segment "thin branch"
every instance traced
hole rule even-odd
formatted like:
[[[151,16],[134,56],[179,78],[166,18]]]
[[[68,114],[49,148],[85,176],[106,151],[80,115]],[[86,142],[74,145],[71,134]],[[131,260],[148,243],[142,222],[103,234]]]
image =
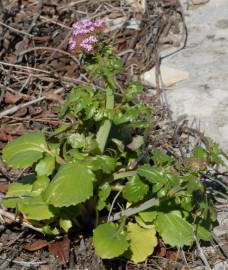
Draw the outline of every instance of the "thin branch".
[[[30,48],[23,51],[19,53],[19,56],[21,56],[27,53],[38,50],[48,50],[58,52],[62,54],[66,55],[71,58],[79,65],[80,65],[80,64],[79,60],[70,53],[67,52],[60,49],[48,47],[33,47],[35,48]]]
[[[19,109],[27,107],[31,105],[39,102],[46,99],[47,98],[46,96],[42,96],[42,97],[36,99],[25,103],[24,104],[20,104],[3,111],[0,114],[0,118],[1,118],[7,115],[12,114],[19,110]],[[59,89],[53,92],[55,93],[53,94],[57,94],[65,90],[62,88]]]
[[[13,64],[0,61],[0,64],[6,66],[17,68],[27,70],[35,71],[44,73],[49,74],[51,74],[51,72],[49,71],[35,68],[21,65]]]
[[[23,261],[13,260],[1,257],[0,256],[0,260],[7,261],[11,263],[13,263],[19,265],[23,267],[29,268],[34,267],[38,267],[42,265],[47,264],[47,261],[33,261],[27,262]]]
[[[19,30],[8,25],[0,21],[0,25],[1,25],[7,28],[12,31],[20,34],[25,35],[29,37],[33,37],[33,35],[27,33]]]
[[[118,220],[122,217],[124,216],[128,217],[138,213],[142,211],[146,210],[154,206],[158,206],[159,204],[159,200],[154,198],[145,202],[139,206],[138,207],[130,208],[127,209],[114,214],[114,215],[109,217],[109,221],[114,221]]]
[[[35,227],[32,225],[28,223],[23,221],[24,222],[19,221],[21,220],[17,218],[16,217],[13,213],[10,213],[0,208],[0,216],[3,216],[11,220],[20,224],[24,227],[31,229],[40,233],[42,233],[42,230],[39,228]]]
[[[204,264],[206,268],[206,270],[212,270],[212,269],[209,264],[203,250],[200,245],[198,240],[194,234],[194,236],[197,248],[198,249],[199,255]]]
[[[120,190],[116,195],[113,200],[109,211],[108,218],[108,222],[111,221],[110,219],[113,208],[115,203],[117,199],[121,193],[123,191]]]
[[[52,23],[56,25],[58,25],[63,28],[70,30],[72,30],[72,28],[67,26],[63,24],[53,20],[45,17],[46,16],[40,16],[40,19],[42,19],[46,22],[48,22]]]

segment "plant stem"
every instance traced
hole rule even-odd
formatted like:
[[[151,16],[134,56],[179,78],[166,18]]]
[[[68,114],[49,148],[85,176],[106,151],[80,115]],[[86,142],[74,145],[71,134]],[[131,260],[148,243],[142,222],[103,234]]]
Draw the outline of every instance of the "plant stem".
[[[129,208],[120,212],[113,214],[115,215],[109,216],[108,220],[109,222],[118,220],[122,218],[124,216],[128,217],[136,214],[140,212],[148,209],[154,206],[158,206],[160,202],[159,199],[157,199],[153,198],[145,202],[139,206],[137,207]]]
[[[108,139],[111,128],[112,123],[111,120],[106,119],[99,129],[97,133],[96,139],[100,149],[101,153],[103,153]],[[107,84],[106,95],[106,109],[112,110],[114,107],[114,91],[116,83],[115,82],[109,75],[104,72],[103,77],[103,78]],[[103,60],[99,58],[99,61]]]

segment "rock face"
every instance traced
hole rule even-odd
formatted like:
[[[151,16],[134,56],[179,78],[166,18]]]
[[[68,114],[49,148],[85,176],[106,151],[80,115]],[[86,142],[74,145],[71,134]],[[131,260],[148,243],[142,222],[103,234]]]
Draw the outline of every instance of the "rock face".
[[[166,88],[171,86],[177,83],[178,82],[185,80],[189,77],[189,74],[188,73],[181,70],[174,69],[167,66],[161,65],[160,68],[160,74],[161,72],[163,86]],[[155,88],[156,86],[156,69],[155,67],[141,75],[141,79],[144,84],[147,85],[151,86]]]
[[[228,4],[227,0],[210,0],[209,2],[197,8],[186,10],[186,1],[182,1],[184,8],[189,35],[188,43],[186,48],[177,54],[164,59],[162,64],[181,70],[187,71],[190,74],[188,79],[175,85],[173,89],[165,92],[170,107],[173,113],[174,120],[180,116],[185,115],[191,120],[195,119],[197,123],[200,123],[201,130],[206,132],[205,133],[220,144],[225,151],[228,151],[228,44]]]

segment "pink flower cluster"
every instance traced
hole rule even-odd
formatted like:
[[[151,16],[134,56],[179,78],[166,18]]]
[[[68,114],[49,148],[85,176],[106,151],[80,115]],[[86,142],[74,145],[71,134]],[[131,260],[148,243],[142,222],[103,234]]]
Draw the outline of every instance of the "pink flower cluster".
[[[96,34],[103,30],[105,26],[104,20],[100,19],[95,21],[87,19],[83,19],[73,24],[73,32],[72,36],[69,41],[69,50],[73,52],[74,51],[82,49],[83,50],[88,53],[92,53],[94,50],[94,48],[98,41]]]

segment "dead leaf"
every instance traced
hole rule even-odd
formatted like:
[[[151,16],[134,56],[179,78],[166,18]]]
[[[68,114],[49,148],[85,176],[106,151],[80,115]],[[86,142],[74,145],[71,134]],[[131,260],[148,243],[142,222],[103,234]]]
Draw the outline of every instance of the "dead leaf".
[[[159,257],[165,257],[166,253],[166,248],[164,247],[160,247],[156,253],[155,255]]]
[[[51,244],[48,245],[49,252],[50,252],[57,258],[65,264],[67,264],[69,262],[70,244],[70,240],[66,237],[61,241],[59,241],[55,243]]]
[[[166,254],[166,258],[173,261],[177,261],[178,256],[178,252],[177,251],[167,250]]]
[[[41,249],[47,246],[48,246],[49,243],[45,240],[40,239],[38,240],[37,240],[33,242],[24,244],[22,247],[23,247],[23,249],[30,251],[36,251]]]
[[[48,265],[41,265],[38,270],[49,270],[50,269]]]
[[[25,107],[20,109],[13,115],[16,117],[22,117],[26,115],[28,110],[29,109]]]
[[[4,98],[4,102],[7,104],[14,104],[18,102],[20,99],[21,101],[22,96],[17,94],[13,94],[9,92],[6,92]]]
[[[0,193],[6,193],[8,190],[8,186],[9,184],[5,182],[0,182]]]
[[[11,141],[12,140],[12,136],[9,135],[2,131],[0,131],[0,141],[5,142]]]
[[[23,123],[17,123],[13,124],[2,124],[0,127],[0,133],[5,133],[11,135],[21,135],[25,134],[26,130],[25,125],[24,127]]]
[[[64,102],[63,98],[57,94],[56,94],[52,92],[46,92],[45,94],[44,92],[44,97],[45,95],[46,99],[53,101],[56,101],[60,103],[61,104],[65,103]]]

